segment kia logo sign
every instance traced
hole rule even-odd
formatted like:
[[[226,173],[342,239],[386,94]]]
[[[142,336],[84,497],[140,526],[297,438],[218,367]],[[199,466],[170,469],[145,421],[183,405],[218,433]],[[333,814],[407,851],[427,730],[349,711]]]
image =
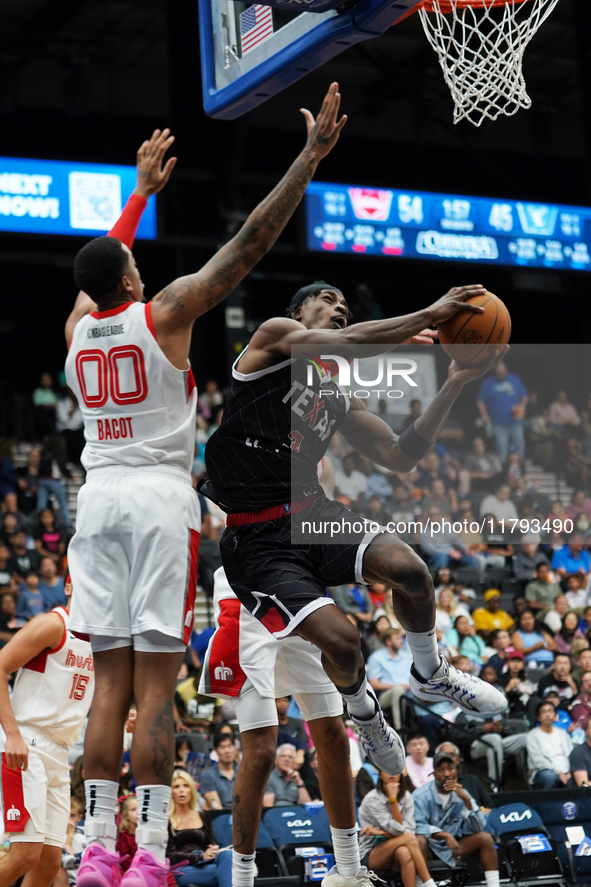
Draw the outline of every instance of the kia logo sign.
[[[518,822],[532,818],[532,814],[531,810],[525,810],[521,815],[516,811],[512,811],[508,814],[501,814],[500,819],[502,823],[514,822]]]

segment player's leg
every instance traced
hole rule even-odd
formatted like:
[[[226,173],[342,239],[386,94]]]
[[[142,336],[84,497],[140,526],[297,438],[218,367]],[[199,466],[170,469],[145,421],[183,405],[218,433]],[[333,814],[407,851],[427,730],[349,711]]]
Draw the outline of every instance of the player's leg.
[[[42,840],[38,842],[11,842],[8,853],[0,859],[0,887],[9,887],[12,883],[35,867],[40,861],[43,845]]]
[[[232,876],[233,887],[253,887],[255,872],[255,850],[263,806],[263,798],[267,781],[275,763],[277,744],[277,712],[274,699],[262,698],[253,685],[247,686],[233,702],[240,729],[243,749],[243,756],[237,773],[233,791],[232,806],[233,821],[232,825],[233,841]]]
[[[43,844],[39,859],[33,868],[29,869],[22,883],[21,887],[49,887],[52,883],[57,875],[61,867],[62,853],[62,848]]]
[[[183,642],[162,635],[160,644],[155,643],[152,652],[147,651],[154,639],[152,631],[150,640],[142,644],[143,637],[135,638],[133,694],[137,710],[137,716],[131,753],[131,764],[137,784],[138,820],[136,839],[139,851],[144,851],[164,866],[166,858],[165,853],[168,834],[168,808],[170,800],[175,748],[173,702],[176,679],[182,663],[185,649]]]
[[[367,546],[363,554],[362,574],[367,580],[382,582],[392,588],[393,608],[398,620],[406,633],[406,639],[413,656],[410,680],[412,691],[417,698],[432,701],[447,699],[473,714],[487,716],[499,714],[508,706],[504,694],[492,686],[473,676],[463,674],[439,657],[435,625],[435,604],[433,583],[426,565],[410,547],[390,533],[382,533],[374,538]]]
[[[116,836],[115,813],[117,801],[123,749],[123,731],[133,693],[133,649],[130,639],[91,636],[95,670],[95,689],[84,744],[85,786],[86,803],[85,832],[89,842],[80,863],[77,879],[78,887],[112,887],[121,881],[119,854],[115,850]]]
[[[336,865],[325,878],[325,887],[338,887],[347,884],[357,884],[361,868],[355,811],[353,778],[350,763],[349,738],[341,716],[309,718],[310,712],[306,711],[306,703],[313,704],[313,697],[323,698],[318,694],[297,694],[296,698],[306,718],[318,757],[318,778],[322,797],[329,820]]]
[[[385,722],[376,695],[369,685],[360,646],[360,638],[358,630],[336,606],[322,606],[310,613],[295,629],[298,634],[321,650],[323,668],[341,695],[356,726],[360,741],[365,751],[379,768],[387,772],[397,774],[404,768],[405,748],[399,736]]]

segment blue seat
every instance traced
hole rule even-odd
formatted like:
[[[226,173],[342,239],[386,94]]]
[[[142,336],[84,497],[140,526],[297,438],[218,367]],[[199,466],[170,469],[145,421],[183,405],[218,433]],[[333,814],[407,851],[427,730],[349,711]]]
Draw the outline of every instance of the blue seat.
[[[282,857],[275,845],[271,836],[265,824],[260,822],[256,848],[256,865],[261,879],[272,878],[274,884],[282,884],[286,887],[291,884],[291,880],[287,877],[287,870]],[[227,847],[232,845],[232,814],[224,811],[212,811],[215,815],[211,817],[214,834],[216,842],[220,847]]]
[[[317,808],[313,811],[308,811],[305,807],[297,805],[286,807],[278,807],[268,808],[263,815],[263,821],[270,834],[275,846],[279,848],[285,845],[298,846],[313,846],[331,843],[330,827],[327,814],[324,807]]]
[[[576,845],[572,847],[565,828],[572,826],[578,826],[583,828],[586,836],[591,837],[591,799],[585,798],[578,798],[572,801],[562,799],[554,801],[548,800],[537,802],[533,801],[532,806],[537,812],[546,826],[551,837],[556,841],[560,860],[565,870],[570,873],[570,880],[577,883],[591,883],[591,857],[583,856],[575,857]]]
[[[528,805],[524,803],[515,802],[492,810],[489,815],[489,827],[496,840],[500,867],[504,867],[507,875],[516,885],[532,885],[539,882],[564,883],[563,867],[560,861],[557,842],[553,840],[540,815]],[[533,835],[542,835],[547,839],[548,849],[531,852],[524,850],[520,839]]]

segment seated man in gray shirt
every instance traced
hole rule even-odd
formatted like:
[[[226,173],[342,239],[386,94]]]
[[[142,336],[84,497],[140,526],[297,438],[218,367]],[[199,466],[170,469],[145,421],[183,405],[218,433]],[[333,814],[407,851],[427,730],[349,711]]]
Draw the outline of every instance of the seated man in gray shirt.
[[[217,753],[219,761],[201,775],[200,792],[207,803],[206,809],[224,809],[231,810],[233,789],[238,766],[236,759],[236,750],[233,739],[226,733],[220,733],[214,741],[214,749]]]
[[[290,744],[283,744],[278,747],[275,767],[268,780],[263,799],[263,807],[270,807],[289,806],[310,802],[310,797],[299,772],[295,767],[296,759],[296,747]]]

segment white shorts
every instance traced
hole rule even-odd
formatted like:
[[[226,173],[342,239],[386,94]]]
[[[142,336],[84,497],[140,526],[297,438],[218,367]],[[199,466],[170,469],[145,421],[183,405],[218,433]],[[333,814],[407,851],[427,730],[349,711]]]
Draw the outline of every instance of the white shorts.
[[[240,732],[272,726],[278,726],[278,715],[274,699],[262,697],[253,685],[247,679],[238,697],[231,701],[239,724]],[[293,693],[294,698],[305,720],[310,721],[321,718],[332,717],[340,717],[343,712],[342,698],[333,686],[331,691],[315,693]],[[277,696],[291,695],[282,693]]]
[[[306,720],[342,715],[343,709],[342,698],[322,668],[320,651],[312,644],[298,636],[277,639],[233,596],[216,602],[219,607],[218,627],[211,639],[206,653],[199,686],[199,693],[231,700],[234,705],[241,731],[279,724],[274,699],[293,694]],[[216,583],[220,571],[216,571]]]
[[[77,529],[68,549],[68,560],[73,586],[69,628],[93,636],[130,639],[138,635],[155,631],[188,644],[192,632],[197,581],[197,559],[201,524],[199,503],[188,474],[175,466],[118,466],[90,470],[78,496]]]
[[[28,766],[26,771],[9,769],[2,753],[1,788],[1,800],[5,831],[9,834],[11,842],[43,843],[50,846],[62,848],[65,841],[70,812],[70,780],[67,747],[61,746],[29,727],[19,725],[20,732],[29,749]],[[0,748],[3,753],[5,746],[5,734],[0,730]]]

